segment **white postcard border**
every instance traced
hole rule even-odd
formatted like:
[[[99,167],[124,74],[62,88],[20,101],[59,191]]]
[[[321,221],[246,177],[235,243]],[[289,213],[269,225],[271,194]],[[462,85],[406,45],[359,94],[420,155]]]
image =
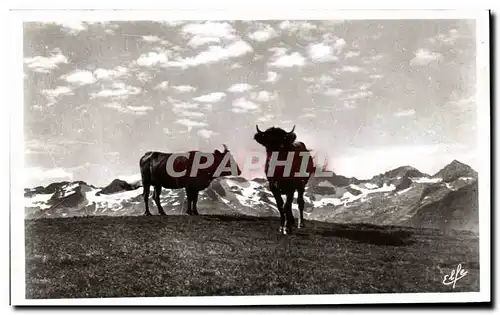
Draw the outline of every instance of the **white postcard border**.
[[[489,16],[487,10],[443,11],[424,11],[420,10],[404,11],[336,11],[320,10],[283,12],[279,10],[257,11],[251,14],[242,10],[223,10],[169,11],[169,15],[160,11],[29,11],[19,11],[9,14],[6,24],[11,49],[7,50],[10,82],[7,90],[10,110],[11,208],[11,293],[13,305],[188,305],[238,305],[315,304],[356,304],[403,303],[472,302],[487,301],[491,299],[490,284],[491,280],[490,265],[490,207],[490,127],[489,64]],[[477,32],[477,93],[476,98],[478,106],[478,155],[481,160],[479,175],[480,255],[480,292],[468,293],[418,293],[323,295],[200,297],[105,298],[97,299],[57,299],[33,300],[25,298],[24,216],[23,175],[24,166],[23,101],[22,22],[32,20],[154,20],[170,19],[205,20],[210,19],[338,19],[458,19],[475,19]]]

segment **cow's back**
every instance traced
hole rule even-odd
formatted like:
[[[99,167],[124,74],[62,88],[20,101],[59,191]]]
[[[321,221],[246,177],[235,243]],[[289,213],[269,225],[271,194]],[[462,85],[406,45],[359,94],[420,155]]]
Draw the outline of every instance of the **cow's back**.
[[[212,179],[211,175],[207,174],[207,170],[199,170],[195,175],[197,176],[191,176],[194,158],[197,151],[190,151],[182,153],[169,153],[154,151],[146,152],[140,161],[141,174],[148,174],[151,185],[159,185],[165,188],[175,189],[189,186],[201,189],[207,188]],[[174,160],[167,164],[168,160],[175,158]],[[203,163],[206,159],[204,158],[200,161]],[[178,175],[178,173],[183,173],[182,175]]]

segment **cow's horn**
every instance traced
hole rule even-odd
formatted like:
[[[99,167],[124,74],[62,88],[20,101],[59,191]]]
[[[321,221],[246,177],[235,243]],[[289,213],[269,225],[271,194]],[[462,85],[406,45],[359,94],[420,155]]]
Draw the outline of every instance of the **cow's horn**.
[[[224,144],[223,143],[224,151],[225,152],[229,151],[226,145]]]
[[[289,134],[293,133],[295,129],[295,124],[290,132],[288,132]]]
[[[263,132],[259,129],[258,125],[256,125],[256,129],[258,133],[262,133]]]

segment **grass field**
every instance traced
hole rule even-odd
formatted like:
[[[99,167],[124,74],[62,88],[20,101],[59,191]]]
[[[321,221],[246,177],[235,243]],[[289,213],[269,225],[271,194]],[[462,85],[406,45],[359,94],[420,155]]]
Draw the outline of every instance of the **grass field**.
[[[421,230],[397,227],[381,227],[366,225],[341,225],[307,221],[305,230],[294,230],[294,235],[284,236],[278,234],[278,218],[256,218],[220,216],[162,216],[141,217],[90,217],[26,220],[26,298],[68,298],[224,295],[377,293],[479,291],[479,239],[467,232],[444,233],[437,230]],[[456,288],[442,284],[444,274],[449,274],[459,263],[468,271],[467,275],[456,282]]]

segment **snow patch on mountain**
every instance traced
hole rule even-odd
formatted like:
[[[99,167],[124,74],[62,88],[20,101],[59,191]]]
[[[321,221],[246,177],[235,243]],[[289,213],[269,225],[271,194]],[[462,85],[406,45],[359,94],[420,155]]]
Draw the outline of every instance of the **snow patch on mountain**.
[[[421,177],[417,178],[410,178],[413,182],[418,183],[438,183],[443,181],[443,179],[441,178],[432,178],[424,177]]]
[[[47,209],[51,207],[52,206],[48,205],[48,201],[50,200],[53,195],[53,193],[49,194],[35,194],[29,197],[25,197],[25,207],[38,207],[41,209]]]

